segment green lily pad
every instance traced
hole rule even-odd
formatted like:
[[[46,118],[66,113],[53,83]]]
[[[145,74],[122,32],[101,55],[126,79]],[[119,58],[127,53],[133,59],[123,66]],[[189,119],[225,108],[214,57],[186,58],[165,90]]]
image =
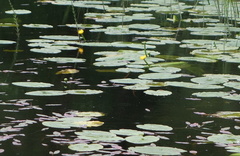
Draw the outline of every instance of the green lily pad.
[[[172,94],[172,92],[171,91],[163,90],[147,90],[143,92],[148,95],[159,96],[168,96]]]
[[[167,83],[165,84],[169,86],[182,87],[186,88],[199,89],[221,89],[225,87],[219,85],[203,84],[199,84],[188,82],[184,82],[172,81],[168,81],[164,83]]]
[[[150,71],[162,73],[175,73],[181,71],[181,69],[180,68],[172,67],[152,67],[148,69],[150,70]]]
[[[190,57],[178,57],[177,60],[186,61],[194,61],[198,62],[211,63],[218,62],[216,60],[212,59],[205,58],[201,57],[192,57],[188,56]]]
[[[212,135],[208,137],[207,136],[207,140],[215,143],[228,144],[232,144],[239,143],[240,139],[240,135],[226,134],[214,134]]]
[[[81,63],[85,62],[85,59],[79,58],[64,57],[52,57],[50,58],[44,58],[44,60],[58,63]]]
[[[98,141],[107,142],[119,142],[125,140],[121,137],[119,137],[112,133],[103,131],[89,130],[84,130],[81,132],[75,132],[75,134],[77,134],[80,139],[94,140]]]
[[[15,14],[20,15],[27,14],[31,14],[31,11],[29,10],[21,9],[17,9],[15,10],[9,10],[4,12],[7,14]]]
[[[94,66],[103,67],[119,67],[127,65],[127,62],[125,61],[100,61],[102,62],[97,62],[93,63]]]
[[[71,125],[68,123],[63,122],[49,121],[45,121],[41,123],[44,124],[42,125],[53,128],[67,129],[71,128]]]
[[[136,147],[130,147],[129,150],[132,151],[143,154],[152,155],[167,155],[165,156],[170,155],[182,155],[180,154],[188,151],[182,149],[170,147],[158,146],[138,146]]]
[[[227,92],[197,92],[192,94],[193,96],[202,97],[218,97],[227,96],[231,94]]]
[[[240,82],[227,82],[223,84],[224,86],[232,88],[239,90],[240,90]]]
[[[224,99],[231,100],[240,101],[240,94],[229,94],[231,95],[223,96],[221,97]]]
[[[53,26],[52,25],[44,24],[23,24],[23,27],[32,28],[45,28],[43,29],[49,28],[53,28]]]
[[[99,90],[85,89],[77,89],[73,90],[66,90],[65,92],[69,94],[78,95],[91,95],[103,93],[103,91]]]
[[[61,50],[57,49],[52,49],[54,48],[50,49],[52,48],[33,48],[29,50],[32,52],[38,53],[51,54],[56,54],[61,53]]]
[[[43,88],[55,86],[53,84],[41,82],[14,82],[11,84],[18,86],[24,87],[35,88]]]
[[[148,30],[152,30],[160,28],[160,26],[155,24],[133,24],[129,25],[130,30],[131,29],[135,29]]]
[[[128,129],[120,129],[118,130],[110,130],[110,132],[116,134],[116,135],[129,136],[133,136],[138,135],[139,136],[144,135],[144,132],[136,130]]]
[[[69,149],[80,152],[86,152],[93,151],[97,151],[104,148],[102,145],[98,144],[92,144],[81,143],[77,144],[72,144],[68,146]]]
[[[15,41],[5,40],[0,40],[0,45],[3,44],[12,44],[17,43]]]
[[[38,96],[60,96],[68,94],[67,93],[63,91],[51,90],[43,90],[39,91],[34,91],[26,92],[25,95]]]
[[[106,114],[99,112],[94,112],[91,111],[87,112],[77,112],[76,114],[77,116],[90,117],[98,117],[103,116]]]
[[[142,74],[137,77],[141,79],[158,80],[171,79],[173,79],[178,78],[182,76],[182,74],[178,74],[166,73],[145,73],[147,74]]]
[[[236,111],[222,111],[218,112],[216,114],[212,114],[213,116],[221,118],[229,119],[240,118],[240,112]]]
[[[196,83],[203,84],[221,84],[226,82],[229,80],[226,78],[218,78],[218,79],[210,77],[194,77],[196,78],[192,78],[191,81]]]
[[[64,35],[44,35],[39,37],[43,39],[59,40],[70,40],[74,41],[75,40],[79,40],[79,37],[78,36]]]
[[[134,73],[142,73],[146,71],[144,69],[132,68],[119,68],[115,70],[117,71],[115,72],[131,73],[129,72]]]
[[[121,79],[112,79],[109,81],[113,83],[126,84],[143,84],[149,83],[153,82],[150,80],[146,80],[136,79],[128,78],[125,78]]]
[[[125,140],[128,142],[135,144],[146,144],[156,142],[159,140],[159,137],[153,136],[128,136],[130,137],[126,137]]]
[[[145,124],[141,125],[136,125],[136,127],[141,129],[155,131],[171,131],[173,128],[169,126],[165,125],[157,124]]]
[[[225,147],[225,150],[226,148],[228,152],[236,153],[235,154],[235,155],[234,154],[229,156],[233,156],[239,156],[240,154],[240,146],[228,146],[230,147]],[[239,155],[237,155],[237,154],[238,154]]]
[[[129,90],[146,90],[150,88],[149,85],[143,84],[134,84],[136,85],[125,86],[122,88]]]
[[[96,29],[104,27],[102,25],[90,24],[76,24],[78,25],[74,24],[66,24],[66,26],[72,28],[87,29]]]

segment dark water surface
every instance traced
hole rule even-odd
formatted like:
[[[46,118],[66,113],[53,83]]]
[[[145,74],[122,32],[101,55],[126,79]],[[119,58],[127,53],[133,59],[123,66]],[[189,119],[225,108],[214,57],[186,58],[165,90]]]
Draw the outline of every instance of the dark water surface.
[[[174,128],[173,133],[164,135],[170,138],[169,140],[162,140],[156,143],[157,145],[175,147],[191,151],[192,150],[198,151],[198,156],[225,156],[230,155],[224,148],[216,147],[212,144],[199,144],[191,140],[196,138],[196,136],[204,136],[200,132],[218,133],[221,128],[226,127],[231,127],[233,133],[237,134],[237,130],[232,129],[237,123],[231,120],[213,118],[194,114],[196,112],[214,113],[218,111],[239,110],[239,102],[226,100],[215,98],[203,98],[200,100],[192,100],[191,94],[197,90],[174,87],[166,87],[162,88],[173,92],[173,95],[165,97],[157,97],[146,95],[141,91],[131,91],[122,89],[122,87],[100,87],[104,80],[110,84],[108,79],[128,77],[136,78],[139,74],[132,74],[97,72],[92,64],[96,57],[93,52],[107,49],[102,48],[86,47],[82,56],[87,59],[86,63],[77,64],[76,66],[80,71],[79,73],[67,76],[54,74],[63,66],[68,66],[73,69],[74,64],[39,63],[33,62],[37,59],[41,59],[44,57],[51,57],[51,55],[35,53],[30,52],[30,47],[27,46],[26,39],[37,39],[41,35],[59,34],[68,35],[76,35],[76,30],[67,28],[61,25],[69,23],[74,23],[71,11],[71,7],[37,3],[31,0],[12,0],[14,8],[31,10],[32,14],[18,16],[20,24],[20,40],[18,50],[24,51],[19,53],[9,52],[4,52],[4,50],[14,50],[16,45],[0,45],[0,62],[4,62],[0,66],[0,92],[4,92],[0,95],[0,102],[8,102],[12,100],[25,99],[33,106],[38,106],[41,110],[32,108],[28,110],[21,110],[18,112],[11,112],[7,110],[17,110],[21,107],[0,105],[0,121],[3,127],[12,120],[7,117],[11,117],[17,120],[36,120],[38,114],[52,115],[52,112],[63,113],[71,110],[84,111],[94,111],[103,112],[107,115],[98,119],[104,122],[103,126],[91,129],[105,130],[125,128],[128,129],[136,129],[137,124],[151,123],[168,125]],[[24,127],[20,132],[7,133],[1,132],[0,136],[7,134],[23,134],[26,136],[21,136],[13,137],[21,141],[21,145],[13,145],[13,139],[1,142],[0,148],[5,150],[4,155],[39,156],[48,155],[49,151],[61,150],[61,153],[75,153],[68,149],[66,145],[59,145],[51,142],[51,138],[47,137],[46,134],[50,134],[55,130],[41,131],[44,127],[40,122]],[[79,89],[83,88],[100,89],[105,93],[97,95],[81,96],[68,95],[56,97],[34,97],[25,95],[24,93],[35,89],[19,87],[10,84],[17,81],[38,81],[52,83],[54,84],[53,90]],[[237,66],[233,64],[221,63],[208,64],[200,63],[191,63],[193,70],[197,73],[228,73],[239,74],[239,69],[237,72]],[[118,41],[122,39],[126,41],[131,41],[134,36],[118,37],[107,36],[100,33],[96,36],[87,31],[84,34],[88,40],[111,41]],[[178,45],[157,46],[161,54],[186,55],[189,51],[179,48]],[[15,28],[10,28],[0,27],[0,39],[9,40],[16,40],[16,32]],[[28,29],[21,26],[26,23],[35,23],[50,24],[55,27],[52,29]],[[2,0],[0,6],[0,20],[4,18],[12,18],[12,15],[8,15],[3,12],[11,9],[7,0]],[[186,121],[193,123],[199,123],[214,120],[214,123],[208,125],[203,128],[186,128]],[[81,84],[79,86],[74,84],[63,84],[64,78],[73,79],[80,79]],[[83,13],[93,9],[79,9],[78,19],[80,24],[86,22],[83,18]],[[76,51],[64,51],[57,56],[67,56],[76,57]],[[188,38],[187,32],[181,32],[179,38]],[[195,73],[185,70],[183,73],[195,75]],[[63,104],[60,106],[45,106],[48,104]],[[129,143],[123,143],[123,147],[133,146]],[[190,80],[189,76],[178,80]],[[109,50],[118,50],[115,48],[109,48]],[[193,154],[185,153],[186,156]],[[13,72],[5,70],[12,70]]]

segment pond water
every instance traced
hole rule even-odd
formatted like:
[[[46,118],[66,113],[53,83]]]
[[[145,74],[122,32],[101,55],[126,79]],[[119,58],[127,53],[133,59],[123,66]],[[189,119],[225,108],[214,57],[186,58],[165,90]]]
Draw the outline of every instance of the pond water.
[[[237,9],[240,3],[233,1],[229,2],[220,0],[210,1],[171,1],[160,0],[138,1],[69,1],[65,0],[47,1],[32,1],[28,0],[14,1],[7,1],[1,2],[0,11],[0,120],[0,152],[5,155],[116,155],[140,155],[229,156],[240,155],[239,119],[240,115],[239,108],[240,95],[238,93],[240,88],[239,51],[239,40],[238,15]],[[89,134],[81,134],[95,130],[107,132],[120,129],[124,131],[122,135],[93,133],[95,137]],[[135,137],[129,137],[132,130],[135,134],[145,132]],[[73,145],[84,145],[77,148]],[[85,31],[78,33],[77,29]],[[81,25],[76,26],[76,22]],[[14,7],[15,11],[11,12]]]

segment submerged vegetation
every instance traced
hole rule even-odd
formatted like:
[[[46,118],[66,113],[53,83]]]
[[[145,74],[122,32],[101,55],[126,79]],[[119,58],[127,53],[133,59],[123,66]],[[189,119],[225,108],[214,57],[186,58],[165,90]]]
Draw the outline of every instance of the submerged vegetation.
[[[238,109],[240,100],[240,71],[239,12],[240,2],[233,0],[178,0],[152,0],[112,1],[42,0],[31,2],[14,2],[9,1],[1,7],[4,19],[0,19],[0,104],[2,113],[1,118],[0,152],[9,155],[32,155],[36,153],[40,155],[156,155],[208,155],[229,156],[240,155],[240,148],[239,123],[240,113]],[[19,148],[16,153],[11,150],[12,146],[27,147],[28,150]],[[32,150],[28,148],[36,141],[37,145]]]

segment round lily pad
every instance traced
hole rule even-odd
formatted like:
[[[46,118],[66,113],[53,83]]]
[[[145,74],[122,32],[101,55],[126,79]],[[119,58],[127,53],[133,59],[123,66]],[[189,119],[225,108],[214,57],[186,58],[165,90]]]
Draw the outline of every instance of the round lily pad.
[[[32,12],[29,10],[21,9],[17,9],[15,10],[9,10],[4,12],[7,14],[14,14],[21,15],[25,14],[29,14]]]
[[[44,24],[23,24],[23,27],[32,28],[45,28],[43,29],[49,28],[53,28],[53,26],[52,25]]]
[[[163,90],[147,90],[143,92],[148,95],[159,96],[168,96],[172,94],[172,92],[171,91]]]
[[[147,74],[142,74],[138,76],[138,78],[143,79],[157,80],[166,79],[171,79],[178,78],[182,76],[182,74],[178,74],[166,73],[145,73]]]
[[[78,95],[90,95],[103,93],[103,91],[99,90],[84,89],[78,89],[74,90],[66,90],[65,92],[69,94]]]
[[[58,63],[82,63],[86,61],[85,59],[79,58],[64,57],[52,57],[50,58],[44,58],[44,60]]]
[[[44,39],[59,40],[79,40],[79,37],[78,36],[64,35],[42,35],[44,36],[40,36],[40,38]]]
[[[146,90],[150,88],[148,85],[144,84],[134,84],[136,85],[125,86],[122,88],[129,90]]]
[[[228,144],[232,144],[239,143],[240,139],[240,135],[226,134],[213,134],[213,135],[206,138],[208,139],[206,140],[211,141],[215,143]]]
[[[227,82],[223,84],[224,86],[232,88],[239,90],[240,90],[240,82]]]
[[[0,40],[0,45],[3,44],[12,44],[17,43],[15,41],[5,40]]]
[[[100,67],[118,67],[127,65],[127,62],[125,61],[103,61],[99,62],[95,62],[94,65]]]
[[[172,81],[168,81],[164,83],[167,83],[165,84],[169,86],[182,87],[186,88],[199,89],[221,89],[225,87],[219,85],[203,84],[199,84],[187,82],[182,82]]]
[[[171,131],[173,128],[169,126],[165,125],[157,124],[145,124],[141,125],[138,125],[135,127],[146,130],[159,131]]]
[[[158,156],[163,155],[182,155],[180,154],[188,151],[182,149],[170,147],[158,146],[138,146],[136,147],[130,147],[129,150],[132,151],[143,154],[152,155],[160,155]]]
[[[221,97],[224,99],[231,100],[240,101],[240,94],[229,94],[231,95],[223,96]]]
[[[53,84],[41,82],[14,82],[11,84],[18,86],[24,87],[35,88],[43,88],[55,86]]]
[[[119,68],[115,70],[117,71],[115,72],[131,73],[129,72],[136,73],[142,73],[146,71],[144,69],[134,68]]]
[[[128,142],[135,144],[146,144],[156,142],[160,139],[159,138],[155,136],[131,136],[127,137],[124,139]]]
[[[68,94],[67,93],[63,91],[51,90],[42,90],[40,91],[33,91],[24,93],[27,95],[36,96],[60,96]]]
[[[139,130],[125,129],[121,129],[117,130],[110,130],[110,132],[115,134],[118,135],[127,136],[140,135],[140,136],[145,134],[143,133],[145,132],[137,131]]]
[[[29,50],[32,52],[40,53],[51,54],[57,54],[61,52],[62,51],[58,49],[48,48],[33,48]]]
[[[109,81],[113,83],[126,84],[143,84],[149,83],[153,82],[150,80],[146,80],[136,79],[128,78],[125,78],[121,79],[112,79]]]
[[[172,67],[152,67],[148,69],[151,70],[149,71],[164,73],[175,73],[181,71],[181,69],[180,68]]]
[[[42,125],[53,128],[58,128],[67,129],[71,128],[71,125],[68,123],[63,122],[51,121],[45,121],[41,123],[44,124]]]
[[[90,117],[98,117],[106,115],[105,114],[101,112],[94,112],[91,111],[87,112],[77,112],[76,114],[77,116]]]
[[[221,91],[217,92],[197,92],[192,94],[193,96],[202,97],[218,97],[227,96],[231,93],[226,92],[222,92]]]
[[[196,83],[203,84],[221,84],[226,82],[229,80],[226,78],[218,78],[218,79],[210,77],[194,77],[196,78],[192,78],[191,81]]]
[[[79,144],[72,144],[68,146],[69,149],[80,152],[84,152],[95,151],[105,148],[101,145],[99,144],[91,144],[81,143]]]

